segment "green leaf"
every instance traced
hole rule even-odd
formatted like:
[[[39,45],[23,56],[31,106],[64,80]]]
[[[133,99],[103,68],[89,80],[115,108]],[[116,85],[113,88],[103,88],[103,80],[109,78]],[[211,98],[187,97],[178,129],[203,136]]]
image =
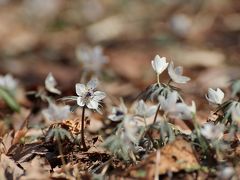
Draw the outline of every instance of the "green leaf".
[[[239,92],[240,94],[240,80],[237,80],[233,82],[232,87],[232,97],[235,97]]]
[[[6,90],[2,88],[0,88],[0,96],[7,104],[12,110],[18,112],[20,111],[20,107],[19,105],[11,94]]]

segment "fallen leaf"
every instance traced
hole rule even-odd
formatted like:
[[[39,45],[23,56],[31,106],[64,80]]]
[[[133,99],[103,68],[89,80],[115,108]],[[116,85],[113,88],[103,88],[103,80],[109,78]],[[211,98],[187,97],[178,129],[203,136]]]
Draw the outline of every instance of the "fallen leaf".
[[[39,180],[46,179],[44,180],[50,179],[50,172],[51,168],[49,164],[46,159],[39,156],[37,156],[29,162],[21,163],[21,165],[26,171],[26,175],[21,177],[20,180],[33,180],[31,179]]]
[[[6,179],[14,179],[14,180],[19,178],[24,172],[23,169],[22,169],[17,165],[15,161],[10,158],[11,157],[4,155],[6,154],[2,154],[1,157],[0,166],[3,170],[6,177]]]
[[[131,169],[130,167],[129,173],[131,177],[135,177],[138,176],[138,172],[141,170],[145,169],[146,177],[147,177],[152,180],[156,173],[155,171],[156,169],[156,165],[157,163],[157,167],[158,175],[163,175],[169,172],[178,172],[182,170],[190,171],[198,168],[199,164],[196,157],[195,157],[193,148],[192,148],[190,143],[185,140],[181,138],[178,138],[170,144],[167,145],[160,150],[160,162],[156,162],[157,156],[156,152],[153,153],[149,155],[149,157],[136,167],[135,167]]]

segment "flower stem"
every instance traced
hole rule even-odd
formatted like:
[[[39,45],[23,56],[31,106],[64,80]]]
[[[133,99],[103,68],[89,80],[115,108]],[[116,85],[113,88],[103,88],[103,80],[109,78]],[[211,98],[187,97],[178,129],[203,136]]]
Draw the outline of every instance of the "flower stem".
[[[157,82],[160,87],[160,83],[159,74],[157,74]]]
[[[200,145],[204,152],[206,152],[208,147],[205,141],[202,137],[199,126],[198,122],[196,121],[196,117],[197,116],[193,115],[193,119],[192,119],[194,127],[194,128],[196,131],[198,140],[199,140]]]
[[[83,151],[87,151],[87,147],[85,143],[84,132],[84,127],[85,113],[86,106],[83,106],[82,113],[81,128],[81,142],[83,147]]]
[[[157,119],[158,112],[160,108],[161,104],[159,102],[159,104],[156,111],[154,118],[153,124],[155,124]]]

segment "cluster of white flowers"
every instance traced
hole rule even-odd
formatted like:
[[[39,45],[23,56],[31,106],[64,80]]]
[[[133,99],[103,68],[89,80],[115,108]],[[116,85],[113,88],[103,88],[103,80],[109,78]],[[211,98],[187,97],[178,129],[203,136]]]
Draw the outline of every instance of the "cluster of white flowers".
[[[140,100],[140,101],[133,105],[133,110],[134,108],[135,112],[128,112],[128,110],[125,104],[122,101],[119,107],[113,107],[112,109],[112,113],[107,117],[114,122],[121,121],[123,125],[122,128],[125,130],[121,131],[124,135],[120,135],[123,137],[128,139],[132,142],[136,144],[139,140],[139,135],[138,133],[139,127],[143,126],[140,124],[138,116],[139,117],[144,119],[152,116],[156,113],[157,107],[157,106],[147,106],[143,100]]]
[[[83,68],[88,71],[92,71],[98,73],[100,72],[103,66],[104,65],[108,62],[108,58],[103,54],[103,50],[100,46],[96,46],[93,48],[88,47],[83,46],[85,47],[78,47],[76,50],[76,56],[79,61],[83,64]]]
[[[158,78],[158,84],[159,82],[159,76],[168,66],[168,73],[172,81],[178,83],[187,83],[190,79],[189,77],[183,76],[183,68],[181,66],[174,68],[174,64],[172,61],[170,64],[166,62],[166,57],[161,57],[158,55],[156,55],[154,59],[151,63],[154,70],[157,74]]]
[[[184,120],[189,120],[193,118],[195,116],[196,112],[196,106],[194,101],[192,101],[192,105],[190,106],[182,102],[177,102],[179,98],[178,92],[174,91],[170,93],[169,93],[167,97],[159,96],[159,100],[161,107],[161,109],[165,111],[168,115],[176,116]]]
[[[4,76],[0,76],[0,87],[4,88],[11,91],[15,91],[16,89],[18,84],[17,80],[16,80],[11,76],[13,75],[8,74]]]

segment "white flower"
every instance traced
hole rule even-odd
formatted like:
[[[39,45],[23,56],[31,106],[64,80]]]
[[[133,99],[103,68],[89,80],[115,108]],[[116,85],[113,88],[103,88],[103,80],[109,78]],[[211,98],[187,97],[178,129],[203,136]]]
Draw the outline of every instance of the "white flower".
[[[136,120],[131,116],[125,116],[123,123],[124,131],[125,129],[125,134],[133,143],[137,143],[139,139],[138,136],[137,131],[138,133],[138,124]]]
[[[174,64],[175,63],[171,62],[168,68],[168,73],[171,79],[176,83],[185,83],[189,81],[190,79],[189,77],[181,75],[183,74],[183,68],[180,66],[179,66],[175,68],[174,69]]]
[[[17,87],[18,82],[11,76],[13,75],[8,74],[4,76],[0,76],[0,87],[7,89],[11,91],[15,91]]]
[[[125,116],[127,113],[127,108],[123,102],[122,102],[119,107],[113,107],[112,110],[112,114],[109,115],[108,118],[113,121],[119,121],[123,120]]]
[[[102,69],[102,66],[108,62],[108,58],[103,54],[103,49],[99,46],[95,46],[95,47],[91,49],[90,47],[85,46],[83,47],[78,47],[76,50],[76,54],[77,58],[83,65],[84,69],[88,70],[89,71],[93,71],[97,73]]]
[[[166,57],[161,57],[158,55],[156,55],[154,59],[154,60],[151,61],[152,65],[152,66],[154,70],[158,75],[160,74],[167,68],[168,64],[166,61]]]
[[[196,106],[194,101],[192,101],[192,105],[190,106],[182,102],[177,102],[179,98],[178,92],[174,91],[172,93],[168,94],[167,98],[166,98],[162,96],[159,97],[160,105],[161,105],[161,109],[168,113],[170,115],[178,117],[184,120],[189,120],[193,118],[193,117],[196,113]]]
[[[70,111],[70,106],[67,105],[63,106],[59,106],[53,103],[49,103],[49,107],[48,108],[43,110],[42,113],[45,118],[50,121],[59,120],[63,120],[67,118],[68,118]]]
[[[208,94],[206,95],[206,99],[210,102],[214,104],[218,104],[218,105],[222,104],[223,98],[224,100],[224,92],[220,89],[218,87],[216,91],[211,88],[208,89]]]
[[[137,103],[135,111],[136,115],[146,118],[150,117],[156,113],[157,107],[158,106],[152,106],[148,107],[143,100],[141,100]]]
[[[177,116],[181,119],[185,120],[189,120],[193,119],[196,113],[196,105],[194,101],[192,101],[192,105],[190,106],[186,105],[188,104],[182,103],[177,103],[176,106],[176,110]]]
[[[98,81],[95,79],[91,79],[87,84],[87,85],[82,84],[78,83],[76,85],[76,94],[80,97],[77,97],[77,104],[82,107],[85,106],[86,106],[90,109],[93,109],[98,110],[99,102],[100,101],[105,98],[106,94],[104,92],[98,91],[95,90],[97,86]]]
[[[45,87],[49,92],[60,95],[61,93],[61,91],[56,88],[57,83],[55,79],[52,74],[53,73],[49,73],[46,78],[45,81]]]
[[[215,125],[212,123],[206,123],[201,129],[200,131],[202,135],[206,138],[210,140],[215,140],[221,138],[223,135],[224,126],[222,125]]]
[[[162,96],[159,97],[159,101],[161,105],[161,109],[165,111],[166,112],[171,113],[176,112],[176,105],[178,98],[178,93],[176,91],[172,91],[174,92],[168,94],[167,98],[166,98]]]

